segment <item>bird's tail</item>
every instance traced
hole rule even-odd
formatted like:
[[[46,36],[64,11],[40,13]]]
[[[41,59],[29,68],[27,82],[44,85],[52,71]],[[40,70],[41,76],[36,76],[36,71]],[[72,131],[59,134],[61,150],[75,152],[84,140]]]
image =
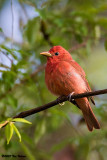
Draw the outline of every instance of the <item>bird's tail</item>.
[[[94,114],[89,104],[89,113],[87,114],[83,111],[82,110],[84,117],[84,118],[86,122],[87,126],[90,132],[91,131],[93,130],[93,128],[98,129],[100,129],[100,127],[99,123]]]
[[[83,99],[79,99],[78,98],[77,103],[82,111],[82,112],[84,116],[85,121],[90,132],[91,131],[93,130],[93,128],[98,129],[100,129],[100,125],[93,112],[89,103],[88,99],[86,98],[81,98]]]

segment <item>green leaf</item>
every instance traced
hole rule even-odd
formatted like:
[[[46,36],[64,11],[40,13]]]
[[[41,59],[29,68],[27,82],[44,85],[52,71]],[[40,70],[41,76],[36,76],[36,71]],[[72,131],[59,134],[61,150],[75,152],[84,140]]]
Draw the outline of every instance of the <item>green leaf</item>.
[[[19,139],[20,143],[21,141],[21,135],[19,131],[16,126],[12,123],[12,126]]]
[[[7,121],[12,121],[12,118],[8,118]]]
[[[9,94],[7,96],[7,102],[11,107],[16,108],[18,104],[17,101],[17,99],[13,96],[15,95]]]
[[[21,122],[25,123],[32,124],[32,123],[25,119],[21,118],[16,118],[12,120],[16,122]]]
[[[107,40],[105,40],[104,47],[105,45],[105,49],[107,52]]]
[[[7,55],[9,51],[9,55],[10,53],[12,55],[14,59],[17,59],[17,57],[14,51],[14,49],[9,49],[11,48],[6,47],[6,45],[0,45],[1,48],[7,51]]]
[[[35,133],[35,140],[34,138],[35,143],[39,143],[38,142],[43,135],[45,134],[46,130],[46,120],[43,118],[44,119],[40,120],[36,128]]]
[[[27,156],[29,160],[37,160],[35,155],[34,157],[31,150],[30,149],[29,147],[28,149],[28,146],[21,142],[20,144],[24,152]],[[36,154],[37,154],[37,153],[36,152]]]
[[[12,137],[13,133],[13,129],[12,122],[11,122],[7,124],[5,130],[6,137],[7,139],[7,143],[8,145]]]
[[[3,32],[2,28],[0,28],[0,32]]]

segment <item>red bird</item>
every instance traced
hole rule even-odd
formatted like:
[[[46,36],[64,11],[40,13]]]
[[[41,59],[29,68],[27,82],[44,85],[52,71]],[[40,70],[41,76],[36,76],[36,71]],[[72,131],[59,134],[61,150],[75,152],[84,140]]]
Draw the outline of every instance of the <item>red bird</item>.
[[[47,87],[52,94],[59,96],[68,95],[71,93],[79,94],[82,93],[86,92],[91,91],[91,89],[85,77],[85,73],[78,63],[73,60],[69,52],[62,47],[60,46],[54,46],[48,51],[50,52],[43,52],[39,54],[43,55],[47,57],[47,63],[45,71],[45,79]],[[92,131],[94,127],[96,129],[100,129],[100,126],[91,108],[89,101],[89,99],[85,97],[85,98],[76,99],[75,102],[75,103],[81,110],[84,116],[89,131]],[[93,97],[90,97],[90,98],[94,105]]]

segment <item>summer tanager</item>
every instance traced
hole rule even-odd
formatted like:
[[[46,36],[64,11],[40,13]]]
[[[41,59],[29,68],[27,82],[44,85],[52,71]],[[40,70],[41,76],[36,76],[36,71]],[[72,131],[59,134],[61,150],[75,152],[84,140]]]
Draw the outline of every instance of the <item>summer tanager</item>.
[[[62,47],[60,46],[54,46],[48,51],[50,52],[43,52],[39,54],[43,55],[47,57],[47,63],[45,71],[45,80],[47,87],[52,94],[59,96],[68,95],[71,93],[79,94],[82,93],[86,92],[91,91],[91,89],[85,77],[85,73],[78,63],[73,60],[69,52]],[[87,97],[83,98],[77,99],[74,100],[76,105],[80,108],[82,112],[89,131],[91,131],[94,129],[92,128],[99,129],[100,129],[100,126],[92,110],[89,102],[89,98],[85,98]],[[92,96],[90,98],[94,105],[95,104]]]

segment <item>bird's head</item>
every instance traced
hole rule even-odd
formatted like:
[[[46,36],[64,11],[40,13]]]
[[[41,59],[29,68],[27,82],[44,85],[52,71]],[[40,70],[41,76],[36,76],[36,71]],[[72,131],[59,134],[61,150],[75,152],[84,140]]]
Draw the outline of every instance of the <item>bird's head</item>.
[[[71,59],[72,58],[69,52],[62,47],[60,46],[55,46],[51,48],[48,52],[43,52],[39,54],[46,56],[48,61],[52,61],[50,62],[54,61],[55,62],[61,60],[59,61],[64,60],[65,60],[69,58]]]

